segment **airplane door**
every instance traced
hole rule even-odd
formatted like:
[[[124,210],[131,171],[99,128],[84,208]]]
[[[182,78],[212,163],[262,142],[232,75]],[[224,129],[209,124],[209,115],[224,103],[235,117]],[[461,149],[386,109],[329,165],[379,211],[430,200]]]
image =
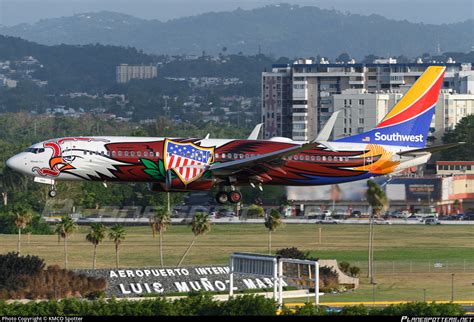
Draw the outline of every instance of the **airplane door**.
[[[69,164],[71,161],[72,163],[75,154],[74,151],[76,148],[76,146],[77,142],[73,141],[66,141],[61,144],[61,151],[62,157],[65,162]]]

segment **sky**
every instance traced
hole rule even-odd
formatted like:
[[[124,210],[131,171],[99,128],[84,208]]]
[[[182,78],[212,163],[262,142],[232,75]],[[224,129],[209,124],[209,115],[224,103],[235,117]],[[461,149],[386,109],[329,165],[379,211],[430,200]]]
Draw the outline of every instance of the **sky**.
[[[238,8],[251,9],[272,4],[285,3],[316,6],[328,9],[335,9],[344,13],[348,12],[366,15],[379,14],[392,19],[435,24],[449,23],[463,21],[467,19],[474,19],[474,0],[468,0],[334,0],[187,0],[0,0],[0,25],[13,25],[21,23],[33,23],[41,19],[68,16],[79,13],[100,11],[105,10],[119,12],[147,19],[157,19],[163,21],[213,11],[230,11]]]

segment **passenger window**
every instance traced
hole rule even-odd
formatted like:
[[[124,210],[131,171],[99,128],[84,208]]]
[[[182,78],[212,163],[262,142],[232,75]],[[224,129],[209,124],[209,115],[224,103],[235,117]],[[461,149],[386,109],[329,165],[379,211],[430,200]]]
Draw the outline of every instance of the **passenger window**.
[[[232,159],[232,154],[230,153],[228,153],[227,156],[228,159]]]
[[[310,156],[306,155],[305,158],[306,161],[309,161],[310,160]]]
[[[150,157],[154,157],[154,152],[150,151],[149,154]]]
[[[317,161],[320,161],[321,160],[321,156],[318,155],[317,157]]]
[[[133,156],[131,157],[135,156],[135,151],[131,151],[130,154],[130,156]]]
[[[145,151],[143,154],[144,157],[148,157],[148,151]]]
[[[239,156],[241,160],[242,159],[244,158],[244,154],[240,154]]]
[[[122,151],[118,151],[118,156],[121,157],[123,153]]]
[[[315,156],[313,154],[311,157],[311,161],[315,161]]]
[[[322,156],[322,161],[326,161],[326,156]]]
[[[141,157],[141,151],[138,151],[137,154],[138,157]]]
[[[116,151],[112,151],[112,157],[115,157],[116,155]]]
[[[160,157],[160,152],[156,152],[156,156],[159,157]]]
[[[234,153],[233,157],[234,155],[234,159],[237,159],[238,158],[238,154]]]
[[[124,156],[127,156],[128,158],[129,152],[130,151],[124,151]]]
[[[292,155],[288,156],[288,160],[292,160],[294,158],[291,156]]]
[[[84,155],[87,155],[87,151],[85,149],[83,152]]]
[[[332,156],[328,156],[328,161],[332,161]]]
[[[299,160],[302,161],[304,160],[304,156],[302,155],[300,155]]]

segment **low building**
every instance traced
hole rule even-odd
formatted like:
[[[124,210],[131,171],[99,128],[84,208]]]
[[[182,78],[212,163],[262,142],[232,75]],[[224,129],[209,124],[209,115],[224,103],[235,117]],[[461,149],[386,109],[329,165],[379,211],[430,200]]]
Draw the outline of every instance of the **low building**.
[[[134,65],[122,64],[116,67],[116,79],[117,83],[127,83],[133,79],[147,79],[156,78],[158,74],[157,65]]]

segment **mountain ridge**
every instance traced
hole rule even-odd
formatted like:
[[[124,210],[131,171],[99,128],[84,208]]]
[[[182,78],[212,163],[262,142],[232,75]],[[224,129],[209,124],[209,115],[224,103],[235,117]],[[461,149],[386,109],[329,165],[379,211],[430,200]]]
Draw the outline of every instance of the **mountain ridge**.
[[[122,46],[132,46],[149,53],[160,54],[192,54],[199,55],[203,53],[216,54],[223,51],[238,53],[253,54],[260,50],[264,53],[291,57],[320,55],[333,58],[344,51],[359,59],[368,54],[387,56],[400,54],[413,57],[425,52],[436,53],[438,46],[443,51],[469,51],[474,41],[474,19],[457,23],[437,25],[394,20],[375,14],[365,16],[357,14],[345,14],[335,10],[321,9],[317,7],[282,4],[248,10],[236,9],[232,11],[212,12],[162,22],[156,19],[146,20],[125,14],[106,11],[94,13],[83,13],[61,18],[43,19],[34,24],[23,24],[10,27],[0,27],[0,34],[19,37],[42,44],[53,45],[62,43],[69,44],[89,44],[97,43]]]

